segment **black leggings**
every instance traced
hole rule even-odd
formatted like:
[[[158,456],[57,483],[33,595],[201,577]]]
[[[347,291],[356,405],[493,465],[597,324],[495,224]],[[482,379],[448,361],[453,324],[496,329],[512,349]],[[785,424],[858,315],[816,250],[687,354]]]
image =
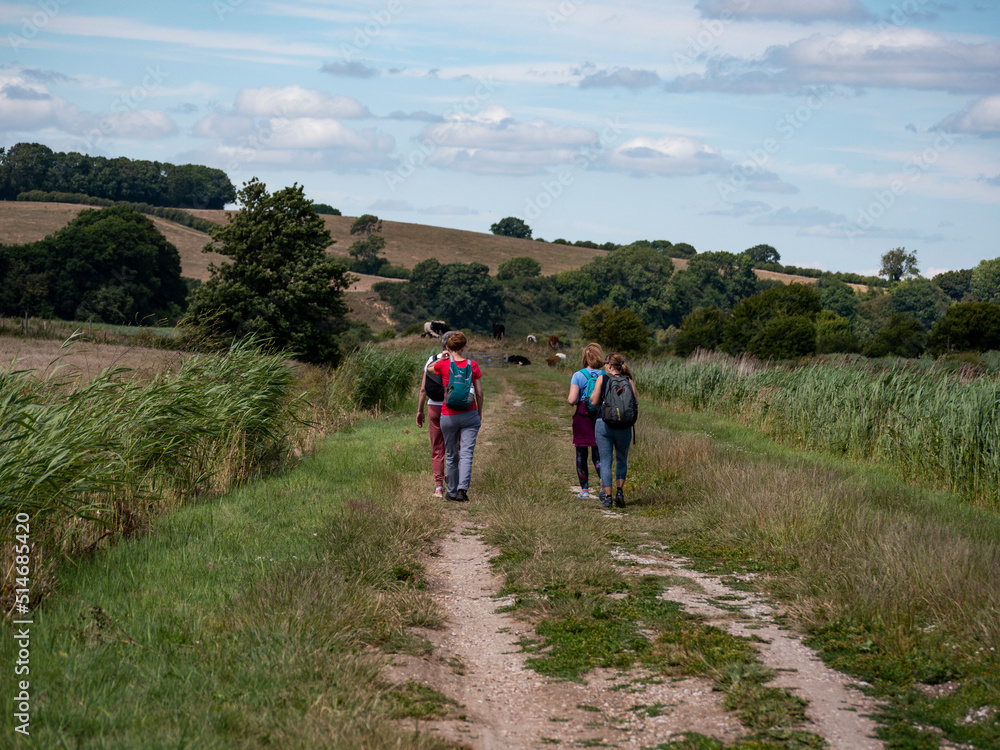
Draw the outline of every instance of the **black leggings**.
[[[584,446],[576,446],[576,468],[581,488],[585,489],[589,486],[588,447]],[[599,478],[600,474],[600,457],[597,446],[591,447],[593,463]]]

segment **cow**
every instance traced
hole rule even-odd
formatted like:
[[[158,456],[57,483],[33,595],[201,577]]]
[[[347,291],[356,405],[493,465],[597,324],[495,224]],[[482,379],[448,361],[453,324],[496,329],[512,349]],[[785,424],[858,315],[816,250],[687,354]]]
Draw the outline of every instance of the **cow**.
[[[559,349],[563,348],[564,344],[559,339],[557,335],[551,335],[548,339],[548,344],[549,348],[554,349]]]
[[[561,364],[561,359],[557,356],[553,356],[546,359],[546,363],[547,363],[549,367],[555,367]]]
[[[554,356],[561,360],[565,360],[567,356],[566,354],[561,352],[557,352]]]
[[[424,332],[420,335],[423,337],[438,337],[449,331],[448,324],[444,321],[434,320],[425,322],[424,327]]]
[[[535,335],[529,334],[526,338],[526,343],[530,343],[533,344],[537,343],[537,338]]]
[[[503,324],[499,324],[495,323],[493,326],[493,335],[494,339],[498,341],[502,341],[504,337],[505,333],[505,327]]]
[[[506,358],[506,362],[511,365],[515,365],[520,366],[530,365],[530,361],[527,357],[520,355],[508,355]]]

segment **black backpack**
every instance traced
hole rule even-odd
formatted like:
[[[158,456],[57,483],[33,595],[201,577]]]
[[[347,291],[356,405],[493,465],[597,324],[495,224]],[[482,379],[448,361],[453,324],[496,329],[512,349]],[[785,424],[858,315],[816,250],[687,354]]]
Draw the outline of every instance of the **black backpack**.
[[[612,428],[621,429],[633,427],[637,420],[638,412],[638,404],[629,378],[623,375],[616,375],[606,374],[602,391],[600,415],[605,424]]]
[[[428,399],[439,402],[443,402],[445,398],[445,394],[442,376],[431,370],[426,370],[424,389],[427,395]]]

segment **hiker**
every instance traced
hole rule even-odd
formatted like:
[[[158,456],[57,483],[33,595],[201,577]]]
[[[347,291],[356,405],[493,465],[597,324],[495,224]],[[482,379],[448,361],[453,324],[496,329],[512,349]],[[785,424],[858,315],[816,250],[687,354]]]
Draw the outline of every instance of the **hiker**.
[[[581,490],[578,495],[579,498],[590,499],[589,482],[588,449],[591,454],[597,475],[600,481],[600,455],[595,436],[595,429],[598,407],[590,405],[590,398],[604,362],[604,355],[600,345],[592,342],[583,349],[581,367],[572,377],[567,402],[576,407],[572,420],[572,429],[573,443],[576,453],[576,470]]]
[[[444,397],[444,387],[441,377],[435,373],[429,373],[428,368],[440,359],[447,359],[447,350],[445,346],[452,331],[448,331],[441,337],[442,351],[429,357],[425,365],[419,393],[416,420],[417,427],[422,429],[424,422],[424,406],[426,402],[431,448],[432,469],[435,483],[434,497],[444,497],[445,471],[445,441],[440,427],[441,407]]]
[[[623,488],[627,472],[627,459],[637,413],[637,396],[631,372],[621,354],[613,353],[605,359],[605,371],[598,379],[591,396],[591,404],[602,406],[596,420],[595,435],[602,462],[600,473],[602,487],[599,498],[603,507],[612,507],[612,468],[618,484],[613,503],[619,507],[625,507]]]
[[[449,358],[437,360],[427,370],[441,376],[445,392],[441,410],[440,426],[445,442],[445,468],[447,488],[446,499],[452,501],[467,502],[475,444],[480,427],[483,398],[480,369],[477,363],[463,356],[468,339],[461,331],[451,332],[444,343]]]

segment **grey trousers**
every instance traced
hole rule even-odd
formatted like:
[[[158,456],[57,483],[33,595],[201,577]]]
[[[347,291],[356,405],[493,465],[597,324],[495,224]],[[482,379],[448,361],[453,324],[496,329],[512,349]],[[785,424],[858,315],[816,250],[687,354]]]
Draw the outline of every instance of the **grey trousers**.
[[[473,456],[478,433],[481,426],[481,419],[477,409],[457,415],[442,415],[440,419],[441,430],[445,441],[445,469],[448,492],[454,492],[460,489],[468,490],[470,484]]]

